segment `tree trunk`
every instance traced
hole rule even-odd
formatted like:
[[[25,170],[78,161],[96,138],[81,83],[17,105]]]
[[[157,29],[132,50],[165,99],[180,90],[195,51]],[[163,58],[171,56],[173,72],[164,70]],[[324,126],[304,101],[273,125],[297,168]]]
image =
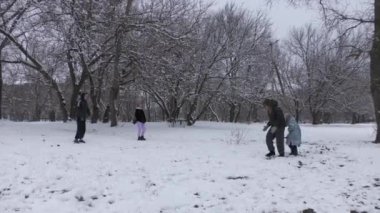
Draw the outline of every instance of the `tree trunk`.
[[[375,9],[375,25],[374,32],[373,45],[371,53],[371,92],[375,111],[375,115],[377,127],[377,131],[376,138],[374,142],[375,143],[380,143],[380,0],[375,0],[375,5],[374,3]]]
[[[116,103],[117,101],[120,88],[120,74],[119,70],[121,53],[121,46],[122,32],[124,25],[125,23],[126,25],[127,20],[125,20],[123,24],[115,29],[115,45],[114,66],[112,79],[112,83],[110,91],[110,111],[111,127],[117,126],[118,122],[117,121],[117,114]],[[125,9],[125,16],[128,17],[132,7],[133,1],[134,0],[128,0]],[[115,0],[115,8],[119,6],[117,2]]]
[[[56,121],[55,110],[51,110],[49,113],[49,121],[54,122]]]
[[[47,80],[51,83],[50,84],[51,87],[55,92],[58,98],[61,112],[62,114],[62,118],[63,122],[67,122],[68,118],[68,111],[66,108],[66,101],[64,96],[62,92],[59,87],[58,83],[41,67],[40,68],[36,70]]]
[[[254,103],[253,110],[253,120],[254,122],[258,122],[259,121],[258,114],[258,106],[255,104]]]
[[[215,118],[217,122],[220,122],[220,119],[218,115],[214,109],[213,109],[211,105],[209,105],[209,110],[210,108],[211,113]]]
[[[354,112],[352,114],[351,124],[355,124],[359,123],[358,118],[358,114]]]
[[[115,86],[112,86],[110,90],[110,111],[111,127],[117,126],[118,122],[117,121],[117,115],[116,102],[118,95],[119,91],[119,87]]]
[[[197,107],[198,103],[198,96],[196,97],[195,98],[194,102],[191,103],[189,109],[188,113],[186,115],[187,124],[188,126],[192,126],[195,122],[193,117],[193,113],[194,113]]]
[[[237,123],[239,120],[240,115],[241,111],[241,105],[240,103],[237,107],[237,111],[234,118],[234,123]]]
[[[100,115],[99,103],[97,102],[97,98],[98,99],[96,95],[91,95],[91,99],[93,104],[92,111],[91,119],[91,123],[97,123],[99,119]]]
[[[97,123],[99,119],[100,115],[99,104],[97,100],[98,100],[98,98],[96,92],[92,91],[92,89],[91,88],[90,97],[91,95],[92,106],[91,123]]]
[[[251,104],[250,103],[249,108],[247,116],[246,121],[248,123],[252,122],[252,118],[253,104]]]
[[[323,123],[325,123],[330,124],[332,121],[332,114],[329,112],[324,112],[322,117]]]
[[[229,122],[232,122],[230,123],[234,122],[235,117],[235,113],[236,105],[234,104],[230,104],[229,115]]]
[[[117,114],[116,103],[118,96],[120,88],[120,84],[119,82],[120,76],[119,67],[121,52],[121,33],[118,28],[115,33],[116,33],[115,40],[115,52],[113,74],[112,86],[111,86],[109,98],[110,98],[110,111],[111,127],[117,126],[118,122],[117,121]]]
[[[37,103],[36,103],[34,111],[32,118],[32,121],[40,121],[41,119],[41,115],[42,111],[41,110],[41,106]]]
[[[63,122],[67,122],[68,118],[68,112],[66,108],[66,102],[62,93],[59,89],[58,85],[55,83],[53,83],[53,87],[56,92],[59,99],[61,114],[62,112],[62,118]]]
[[[97,123],[99,119],[100,111],[98,106],[97,105],[93,105],[91,120],[91,123]]]
[[[97,122],[99,119],[99,113],[100,115],[99,108],[99,104],[97,95],[101,92],[98,92],[96,90],[95,85],[93,79],[91,75],[89,75],[90,89],[90,96],[92,104],[92,110],[91,119],[91,123],[97,123]]]
[[[257,122],[258,120],[258,112],[257,105],[253,103],[251,104],[250,104],[249,108],[249,112],[247,116],[247,122],[249,123],[253,122]]]
[[[298,123],[300,119],[300,114],[299,101],[298,100],[294,100],[295,108],[295,118]]]
[[[169,99],[168,103],[167,104],[169,107],[169,118],[170,120],[174,120],[178,119],[179,114],[180,112],[180,108],[178,104],[178,102],[175,95],[173,93]]]
[[[280,72],[280,68],[278,66],[274,57],[273,51],[273,47],[274,43],[270,43],[271,58],[272,62],[273,69],[275,70],[277,77],[279,85],[281,90],[281,94],[285,97],[285,91],[282,80]],[[275,44],[277,42],[276,40]]]
[[[77,78],[75,74],[75,69],[73,63],[73,57],[71,56],[70,49],[67,53],[67,62],[69,70],[72,86],[72,91],[70,105],[70,118],[75,120],[76,116],[77,104],[77,99],[79,95],[81,89],[84,84],[86,79],[90,74],[88,68],[84,59],[83,55],[81,54],[82,73],[80,77],[79,82],[77,82]]]
[[[228,105],[230,105],[229,114],[229,122],[234,123],[236,123],[238,121],[240,113],[241,108],[240,104],[238,105],[234,103],[230,104]]]
[[[77,85],[73,86],[73,89],[70,101],[70,110],[69,114],[71,119],[75,119],[76,117],[77,100],[79,95],[80,89],[81,88]]]
[[[316,111],[312,111],[314,112],[311,112],[312,120],[312,124],[315,125],[321,124],[320,123],[321,117],[321,113]]]
[[[3,117],[2,114],[2,110],[3,102],[2,104],[3,90],[3,68],[1,60],[2,58],[2,51],[0,48],[0,119],[4,118]]]

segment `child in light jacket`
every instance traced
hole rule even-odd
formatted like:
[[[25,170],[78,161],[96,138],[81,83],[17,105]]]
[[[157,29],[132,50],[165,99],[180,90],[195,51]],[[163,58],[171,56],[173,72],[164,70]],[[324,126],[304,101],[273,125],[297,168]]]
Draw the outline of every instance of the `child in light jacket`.
[[[293,116],[289,115],[287,115],[286,118],[286,122],[288,129],[288,134],[286,138],[286,144],[290,147],[291,151],[290,155],[298,156],[298,148],[301,144],[301,130],[299,125]]]

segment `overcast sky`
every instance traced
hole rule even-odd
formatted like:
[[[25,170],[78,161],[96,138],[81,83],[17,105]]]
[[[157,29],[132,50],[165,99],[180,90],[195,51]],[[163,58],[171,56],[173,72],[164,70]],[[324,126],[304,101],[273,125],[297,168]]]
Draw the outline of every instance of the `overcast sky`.
[[[321,25],[322,23],[320,14],[318,9],[313,9],[305,7],[301,7],[295,8],[286,3],[286,0],[276,0],[272,7],[267,5],[267,0],[208,0],[215,2],[215,7],[223,7],[226,3],[230,2],[234,2],[244,8],[251,10],[251,11],[260,10],[265,11],[272,23],[272,29],[274,33],[274,37],[281,39],[286,38],[291,28],[296,27],[302,26],[309,23],[312,23],[316,25]],[[339,0],[339,8],[350,11],[349,14],[354,14],[358,12],[362,14],[365,8],[371,8],[374,0]]]
[[[319,14],[318,10],[313,10],[309,8],[301,7],[303,8],[295,8],[290,6],[283,0],[278,1],[270,7],[266,4],[266,0],[214,0],[216,7],[222,7],[228,2],[234,2],[239,5],[243,5],[241,6],[252,11],[261,10],[267,13],[268,16],[272,23],[272,28],[274,33],[274,37],[281,39],[286,38],[289,31],[292,27],[302,26],[309,23],[313,23],[317,25],[321,23]]]

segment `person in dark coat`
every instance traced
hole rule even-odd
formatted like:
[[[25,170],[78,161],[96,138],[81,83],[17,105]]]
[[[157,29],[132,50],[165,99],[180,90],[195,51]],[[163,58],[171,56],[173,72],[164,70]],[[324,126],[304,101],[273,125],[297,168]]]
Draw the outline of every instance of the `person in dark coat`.
[[[74,143],[85,143],[85,141],[83,139],[86,129],[86,120],[88,115],[89,117],[90,113],[90,112],[87,101],[86,100],[86,93],[82,93],[81,92],[80,97],[77,103],[77,131],[75,137]]]
[[[133,121],[133,124],[137,124],[138,132],[138,139],[139,141],[144,140],[146,140],[144,136],[144,135],[146,131],[145,122],[146,124],[146,119],[144,111],[141,102],[136,108],[135,113],[135,117]]]
[[[275,155],[275,149],[273,144],[273,140],[276,139],[276,144],[280,158],[284,156],[284,133],[286,125],[284,115],[282,110],[278,105],[277,101],[269,99],[265,99],[263,103],[268,113],[269,121],[265,127],[264,127],[263,131],[267,131],[269,129],[266,136],[266,142],[269,152],[269,153],[265,156],[270,157]]]

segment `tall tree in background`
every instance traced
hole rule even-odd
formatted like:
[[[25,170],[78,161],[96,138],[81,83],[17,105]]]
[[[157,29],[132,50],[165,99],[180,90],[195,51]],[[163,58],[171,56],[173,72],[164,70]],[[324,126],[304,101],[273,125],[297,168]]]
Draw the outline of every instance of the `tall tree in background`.
[[[380,143],[380,0],[374,0],[368,1],[368,8],[365,7],[366,4],[360,4],[364,7],[359,11],[352,11],[340,9],[342,6],[341,1],[316,0],[312,1],[308,0],[285,0],[294,5],[302,4],[309,5],[314,5],[319,7],[324,17],[325,22],[328,27],[334,27],[338,26],[344,29],[341,33],[342,36],[354,30],[361,29],[363,34],[368,34],[369,29],[373,29],[373,33],[367,37],[372,42],[372,46],[370,50],[362,49],[359,47],[353,47],[358,49],[359,52],[364,53],[370,53],[370,71],[370,85],[374,108],[377,127],[377,134],[374,143]],[[269,0],[270,4],[278,0]],[[343,6],[349,6],[348,4]]]
[[[128,0],[123,12],[120,22],[115,25],[114,34],[115,32],[114,39],[114,59],[113,68],[112,81],[109,99],[110,107],[110,113],[111,127],[117,126],[117,116],[116,101],[117,101],[120,89],[120,57],[121,59],[123,33],[128,30],[128,24],[130,17],[130,13],[132,9],[133,0]],[[117,1],[114,1],[113,5],[116,13],[117,16],[117,11],[121,4]]]
[[[84,0],[80,1],[48,0],[3,0],[0,4],[3,13],[6,5],[14,3],[3,18],[8,20],[28,2],[31,8],[22,15],[14,31],[10,30],[11,22],[6,26],[0,25],[0,41],[9,40],[1,52],[5,86],[3,114],[15,120],[47,119],[49,112],[61,108],[62,115],[57,118],[67,120],[67,111],[74,117],[76,97],[80,89],[89,89],[93,114],[92,122],[97,122],[100,113],[109,105],[111,126],[117,125],[119,116],[124,122],[132,119],[135,102],[143,96],[148,105],[151,121],[182,118],[186,120],[188,125],[192,125],[198,120],[243,122],[260,121],[262,113],[259,106],[263,97],[271,96],[280,100],[285,109],[299,116],[301,112],[304,120],[308,120],[315,111],[315,121],[325,122],[326,114],[336,121],[351,121],[351,114],[354,120],[366,120],[373,105],[361,107],[358,100],[352,101],[361,93],[369,93],[359,100],[370,100],[370,87],[362,84],[369,81],[369,62],[372,33],[362,30],[363,26],[374,27],[363,17],[356,19],[346,16],[339,16],[340,11],[332,9],[339,7],[326,0],[313,2],[321,8],[331,29],[326,31],[326,27],[314,28],[323,42],[312,42],[310,46],[302,33],[296,33],[290,47],[284,42],[274,42],[268,19],[264,14],[249,11],[230,4],[216,11],[212,10],[200,0],[149,0],[143,1],[121,0]],[[55,98],[50,98],[48,104],[44,103],[47,91],[56,92]],[[10,97],[8,93],[17,89],[26,90]],[[11,107],[21,103],[23,109],[15,110]],[[354,43],[350,40],[360,34]],[[324,39],[328,33],[332,38]],[[309,46],[307,52],[301,49]],[[26,106],[34,103],[32,108]],[[292,3],[305,1],[299,0]]]
[[[380,0],[375,0],[374,5],[374,12],[375,16],[374,25],[375,23],[374,31],[373,42],[371,54],[371,90],[373,98],[374,104],[375,112],[377,127],[377,132],[376,136],[375,143],[380,143]]]
[[[16,29],[17,25],[27,9],[29,5],[30,4],[25,4],[24,7],[19,8],[15,12],[13,8],[17,2],[17,0],[9,0],[7,1],[3,1],[0,5],[0,27],[4,29],[8,30],[9,33],[11,33]],[[4,38],[0,38],[0,120],[3,116],[2,115],[2,109],[3,103],[2,99],[3,95],[3,66],[2,57],[5,53],[5,47],[10,44],[9,38],[5,37]]]
[[[4,36],[18,51],[19,53],[13,52],[12,56],[12,60],[2,60],[2,62],[13,64],[21,64],[38,72],[56,93],[57,98],[58,98],[63,120],[64,122],[68,120],[68,113],[66,107],[66,101],[63,93],[60,88],[59,81],[55,77],[51,71],[54,69],[41,62],[43,60],[37,60],[45,57],[40,58],[37,53],[41,46],[35,45],[35,41],[39,41],[43,40],[42,34],[43,24],[41,17],[37,15],[34,19],[23,17],[23,27],[17,30],[17,35],[14,30],[8,29],[3,26],[0,26],[0,34]],[[30,1],[26,1],[24,2],[17,2],[11,6],[13,14],[11,17],[17,14],[26,15],[38,14],[40,11],[38,6],[46,2],[42,1],[38,2]],[[55,50],[57,45],[50,43],[52,45],[52,49]],[[34,46],[30,50],[27,45]],[[22,39],[20,38],[19,34],[24,35]],[[44,48],[44,50],[49,50],[48,48]]]

